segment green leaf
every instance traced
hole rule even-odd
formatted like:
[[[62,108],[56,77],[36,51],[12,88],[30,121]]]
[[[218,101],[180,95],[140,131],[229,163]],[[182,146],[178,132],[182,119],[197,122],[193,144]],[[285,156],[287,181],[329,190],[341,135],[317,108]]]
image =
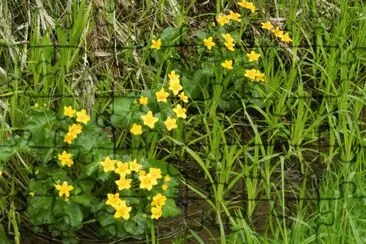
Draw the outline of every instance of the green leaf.
[[[208,81],[209,77],[209,75],[201,70],[197,70],[193,75],[193,77],[183,76],[182,81],[182,85],[184,88],[184,90],[188,96],[189,96],[193,99],[196,99],[200,97],[202,92],[201,90],[205,85]]]
[[[176,205],[175,201],[172,199],[167,199],[166,203],[163,208],[163,211],[162,216],[165,217],[174,217],[180,214],[181,212],[179,208]]]
[[[78,204],[70,203],[71,204],[67,204],[64,206],[64,210],[65,216],[64,214],[64,219],[66,223],[73,227],[80,227],[82,224],[83,218],[83,214]]]
[[[0,225],[0,243],[5,244],[10,244],[10,242],[7,238],[4,230],[2,225]]]

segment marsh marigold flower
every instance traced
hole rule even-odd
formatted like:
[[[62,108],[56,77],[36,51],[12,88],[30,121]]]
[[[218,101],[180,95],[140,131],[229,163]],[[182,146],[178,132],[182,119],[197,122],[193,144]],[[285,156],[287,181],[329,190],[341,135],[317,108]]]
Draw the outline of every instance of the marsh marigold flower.
[[[226,33],[228,34],[223,34],[222,36],[226,42],[234,42],[234,40],[232,36],[230,35],[232,34]]]
[[[164,191],[168,189],[168,185],[164,184],[162,186],[162,190]]]
[[[157,102],[167,102],[167,97],[168,99],[169,93],[167,92],[165,92],[164,88],[160,88],[162,89],[160,90],[159,91],[155,93],[157,100]]]
[[[148,111],[146,115],[142,115],[141,118],[143,121],[144,125],[145,125],[151,128],[152,129],[154,128],[155,124],[158,120],[158,118],[154,117],[151,111]]]
[[[67,133],[64,138],[64,142],[68,142],[66,143],[71,144],[73,140],[77,137],[76,134],[72,133]]]
[[[115,181],[116,185],[117,183],[118,189],[118,190],[129,189],[130,189],[131,185],[131,181],[132,181],[131,179],[127,179],[123,176],[121,176],[120,179]]]
[[[271,22],[269,21],[265,21],[267,22],[261,22],[262,26],[261,28],[264,29],[268,30],[272,30],[273,28],[273,26]]]
[[[289,35],[289,33],[286,33],[284,34],[280,37],[281,41],[288,43],[293,41],[292,40]]]
[[[244,8],[248,9],[252,11],[252,13],[254,13],[256,9],[255,5],[251,2],[250,2],[243,0],[239,2],[238,5]]]
[[[255,52],[256,51],[252,51],[248,54],[247,55],[247,56],[249,60],[249,62],[253,62],[258,60],[260,56],[261,55]]]
[[[112,206],[114,208],[115,208],[119,205],[120,205],[122,201],[119,196],[119,193],[113,194],[108,193],[107,195],[108,199],[107,198],[106,204]]]
[[[229,19],[228,16],[222,14],[216,17],[217,24],[218,22],[221,26],[225,26],[224,25],[229,23]]]
[[[128,163],[124,163],[120,161],[117,161],[117,164],[115,169],[114,172],[118,174],[122,177],[127,175],[131,173],[131,170],[129,169],[129,165]]]
[[[284,34],[284,32],[283,31],[278,28],[280,27],[276,27],[276,28],[272,30],[272,33],[277,37],[281,38]]]
[[[68,127],[68,133],[76,135],[80,134],[82,130],[82,126],[79,124],[72,124],[72,125]]]
[[[233,68],[232,64],[232,60],[225,60],[222,64],[221,62],[221,66],[228,70],[232,70]]]
[[[180,75],[177,75],[175,71],[172,71],[168,74],[169,82],[175,83],[176,82],[178,82],[179,84],[180,80]]]
[[[150,176],[151,174],[152,179],[161,179],[162,177],[161,173],[161,169],[157,168],[150,168],[149,171]]]
[[[216,45],[214,41],[213,42],[213,37],[209,37],[203,40],[204,44],[207,48],[209,50],[211,50],[213,46],[214,46]]]
[[[257,76],[257,70],[255,69],[249,69],[251,70],[246,70],[244,76],[252,80],[255,80]]]
[[[183,118],[183,119],[187,118],[186,113],[186,109],[181,107],[181,105],[179,104],[172,110],[177,114],[175,115],[179,118]]]
[[[167,200],[166,196],[162,195],[161,193],[157,193],[153,198],[151,205],[152,206],[164,206]]]
[[[74,190],[72,185],[68,185],[68,184],[65,180],[62,185],[58,184],[55,184],[55,188],[59,191],[59,197],[62,197],[64,194],[67,199],[70,195],[70,191]]]
[[[138,135],[142,134],[142,126],[134,123],[131,128],[130,131],[133,135]]]
[[[231,20],[238,21],[236,22],[241,22],[241,18],[240,20],[241,15],[238,13],[231,11],[230,11],[229,15],[227,17]]]
[[[136,159],[133,159],[135,160],[129,162],[129,167],[130,171],[132,171],[139,172],[139,171],[142,167],[142,165],[138,163]]]
[[[86,124],[90,121],[90,117],[86,114],[86,110],[84,109],[82,109],[82,110],[76,113],[77,118],[76,121],[79,122]]]
[[[176,95],[181,91],[183,87],[179,84],[181,83],[174,81],[176,82],[169,82],[169,90],[171,90],[172,91],[174,95]]]
[[[143,105],[147,105],[148,103],[148,97],[142,96],[139,98],[139,104]]]
[[[73,165],[72,154],[68,153],[65,151],[63,151],[62,154],[58,154],[58,158],[61,162],[61,165],[63,166],[67,165],[65,166],[71,167]]]
[[[231,42],[225,42],[224,44],[227,48],[228,50],[232,51],[236,50],[234,49],[235,43]]]
[[[158,40],[152,40],[152,44],[151,47],[152,49],[156,49],[159,50],[162,44],[161,39],[156,39]]]
[[[152,178],[150,173],[145,175],[139,175],[140,185],[140,189],[146,189],[150,191],[155,184],[152,183],[155,183]]]
[[[76,112],[76,110],[75,110],[70,106],[65,106],[64,109],[64,115],[68,117],[74,117]]]
[[[151,210],[152,213],[151,218],[154,219],[159,219],[161,217],[162,213],[162,207],[160,206],[158,207],[152,207]]]
[[[256,74],[255,80],[258,81],[264,81],[264,74],[262,73],[258,70],[257,69]]]
[[[117,206],[116,211],[113,217],[117,219],[122,217],[123,219],[128,220],[130,218],[130,214],[129,214],[132,208],[127,206],[126,201],[122,200],[120,204]]]
[[[104,161],[101,162],[101,164],[103,167],[104,172],[114,171],[115,169],[115,165],[117,160],[113,160],[108,157],[106,157]]]
[[[180,100],[184,102],[184,103],[188,103],[188,96],[186,96],[184,92],[182,92],[178,95],[180,99]]]
[[[169,116],[168,117],[164,122],[165,125],[169,132],[170,131],[173,129],[177,128],[176,119],[174,119]]]

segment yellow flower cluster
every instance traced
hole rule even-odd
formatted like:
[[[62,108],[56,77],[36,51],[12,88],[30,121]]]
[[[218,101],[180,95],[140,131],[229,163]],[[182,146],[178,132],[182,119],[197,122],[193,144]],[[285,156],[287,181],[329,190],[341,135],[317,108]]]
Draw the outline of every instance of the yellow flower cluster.
[[[153,219],[157,219],[161,217],[162,213],[162,209],[165,204],[167,199],[166,196],[163,195],[159,193],[157,193],[153,198],[153,200],[151,204],[151,214],[152,212],[151,218]]]
[[[274,27],[270,21],[260,23],[262,24],[262,29],[268,30],[270,31],[283,42],[289,43],[293,41],[292,40],[290,37],[288,32],[285,33],[284,31],[280,30],[280,28],[278,27],[274,28]]]
[[[119,191],[126,189],[130,189],[132,185],[132,179],[126,177],[135,172],[138,176],[140,182],[139,189],[146,189],[150,192],[154,186],[158,184],[158,180],[163,178],[160,168],[150,168],[148,173],[144,170],[142,165],[138,163],[136,159],[128,162],[124,162],[106,157],[101,163],[104,172],[113,172],[119,175],[120,179],[115,181]],[[120,199],[119,193],[114,194],[110,193],[106,202],[106,204],[112,206],[116,211],[114,215],[115,218],[119,218],[121,217],[126,220],[130,217],[129,213],[132,208],[127,206],[126,201]],[[162,207],[165,205],[166,197],[159,193],[153,198],[152,207],[152,218],[158,219],[162,213]],[[164,176],[164,184],[162,184],[162,190],[164,191],[168,189],[168,185],[166,183],[170,181],[171,179],[169,175]]]
[[[236,50],[234,49],[235,43],[233,38],[230,34],[226,33],[228,34],[223,34],[222,36],[224,39],[225,40],[224,44],[228,50],[232,51]]]
[[[179,97],[180,101],[186,103],[188,102],[188,98],[182,90],[183,88],[180,82],[180,76],[175,71],[171,71],[168,75],[169,81],[169,85],[168,90],[172,91],[172,94]],[[175,117],[168,116],[164,123],[168,131],[177,128],[177,118],[181,118],[186,119],[186,109],[179,104],[177,104],[173,110],[176,114],[176,119]],[[152,129],[156,126],[155,125],[159,120],[159,118],[155,117],[151,110],[146,113],[146,114],[141,116],[141,119],[144,125]],[[168,98],[171,94],[162,87],[159,91],[155,92],[156,101],[159,102],[164,103],[168,102]],[[141,135],[143,131],[142,130],[142,125],[135,123],[131,126],[130,132],[134,135]],[[144,105],[148,105],[148,98],[144,96],[141,96],[138,101],[139,104]]]
[[[86,124],[90,121],[90,117],[87,114],[85,109],[81,109],[83,110],[76,112],[78,111],[74,110],[71,106],[65,106],[64,109],[64,115],[72,118],[76,116],[76,121],[80,123]],[[82,125],[77,123],[75,123],[68,127],[68,132],[65,136],[64,138],[64,142],[66,142],[69,144],[71,144],[73,140],[77,138],[77,135],[81,133],[82,127]]]
[[[240,23],[241,21],[241,16],[240,14],[236,12],[230,11],[229,14],[221,14],[216,17],[216,19],[217,23],[221,26],[223,26],[230,23],[230,20],[235,21]],[[239,3],[238,1],[238,5],[243,8],[248,9],[253,13],[254,13],[256,9],[255,5],[251,2],[245,1],[240,1]]]
[[[72,118],[76,117],[76,121],[79,122],[79,123],[75,123],[68,127],[68,132],[65,136],[63,140],[69,144],[71,144],[73,140],[77,137],[77,135],[81,133],[82,129],[82,125],[80,123],[86,124],[90,121],[90,117],[86,114],[86,110],[82,109],[81,111],[77,111],[75,110],[70,106],[65,106],[64,109],[64,116]],[[73,186],[68,184],[65,180],[62,184],[55,184],[55,188],[59,191],[59,197],[62,197],[64,194],[66,199],[70,196],[70,191],[74,190],[73,189]],[[58,154],[58,159],[60,162],[62,167],[67,166],[67,167],[71,167],[74,163],[72,158],[72,154],[67,152],[68,151],[63,151],[62,153]]]
[[[107,194],[108,200],[107,198],[106,204],[112,206],[115,210],[114,218],[116,218],[117,219],[122,217],[123,219],[128,220],[130,217],[130,212],[132,208],[127,206],[127,202],[125,200],[121,200],[118,193],[114,194]]]

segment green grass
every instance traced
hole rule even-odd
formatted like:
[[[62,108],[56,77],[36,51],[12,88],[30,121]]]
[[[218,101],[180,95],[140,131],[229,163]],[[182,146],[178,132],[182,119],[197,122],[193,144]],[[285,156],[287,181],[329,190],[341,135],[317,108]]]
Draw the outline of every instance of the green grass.
[[[190,115],[185,124],[173,134],[156,140],[151,147],[140,153],[152,157],[162,158],[178,166],[188,177],[182,181],[182,192],[186,186],[191,195],[201,199],[195,210],[212,214],[204,223],[201,231],[189,229],[190,223],[181,218],[177,220],[176,229],[183,230],[172,235],[159,230],[165,223],[157,224],[149,237],[153,243],[163,239],[176,243],[364,243],[366,239],[364,206],[366,197],[364,172],[365,168],[366,77],[365,73],[366,21],[366,7],[361,0],[349,1],[263,1],[253,1],[260,10],[254,20],[258,22],[265,18],[286,18],[279,22],[292,34],[293,48],[286,47],[257,34],[258,51],[261,55],[260,68],[266,75],[266,83],[255,88],[260,99],[245,99],[241,91],[218,84],[203,93],[213,101],[193,101],[189,106]],[[142,1],[138,4],[128,1],[81,1],[80,5],[72,1],[43,1],[32,1],[9,0],[0,2],[0,141],[19,129],[35,103],[59,109],[68,104],[77,104],[88,109],[93,115],[107,111],[112,100],[107,93],[113,89],[116,95],[122,95],[131,90],[146,90],[159,86],[165,73],[175,67],[167,52],[162,66],[155,66],[148,48],[119,48],[123,46],[131,47],[149,41],[170,26],[190,25],[191,29],[185,33],[186,39],[193,42],[194,34],[212,23],[212,14],[235,7],[231,1],[207,1],[204,5],[199,1]],[[24,202],[17,193],[25,191],[33,163],[30,156],[20,154],[10,160],[2,170],[0,181],[0,216],[4,231],[0,228],[0,241],[4,232],[11,241],[21,244],[28,236],[22,236],[23,230],[31,230],[26,213],[19,210]],[[119,131],[117,142],[121,145],[128,141],[128,133]],[[252,36],[260,25],[250,24],[242,30]],[[202,57],[187,57],[188,66],[195,67]],[[234,97],[237,101],[227,105],[223,99]],[[216,75],[217,83],[224,82],[219,70]],[[69,97],[53,98],[55,94]],[[192,50],[188,46],[185,51],[190,54]]]

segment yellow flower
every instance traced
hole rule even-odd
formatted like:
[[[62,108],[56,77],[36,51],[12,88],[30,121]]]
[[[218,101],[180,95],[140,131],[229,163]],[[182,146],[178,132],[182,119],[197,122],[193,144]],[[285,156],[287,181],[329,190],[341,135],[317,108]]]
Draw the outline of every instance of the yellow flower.
[[[230,14],[228,16],[229,19],[232,20],[239,22],[241,22],[241,18],[240,20],[241,15],[238,13],[231,11],[230,10]]]
[[[222,14],[216,17],[216,21],[222,26],[224,26],[224,25],[229,23],[229,20],[228,16]]]
[[[167,98],[169,95],[169,93],[167,92],[165,92],[164,88],[161,88],[161,90],[155,93],[157,100],[157,102],[167,102]]]
[[[29,192],[29,195],[32,197],[34,197],[35,193],[33,192]]]
[[[269,21],[265,21],[267,22],[261,22],[262,26],[262,29],[271,30],[273,29],[273,26],[271,22]]]
[[[234,40],[230,34],[228,32],[227,34],[223,34],[222,37],[223,37],[225,41],[229,43],[234,42]]]
[[[188,103],[188,97],[184,94],[186,93],[182,92],[178,95],[180,99],[180,100],[184,102],[184,103]]]
[[[146,175],[146,171],[142,169],[138,172],[139,177],[142,176]]]
[[[204,45],[209,49],[207,50],[211,50],[213,46],[214,46],[216,45],[214,41],[213,43],[213,37],[209,37],[203,40],[204,41]]]
[[[168,130],[169,131],[170,131],[175,128],[177,128],[176,121],[176,119],[174,119],[169,116],[168,117],[164,122],[164,123],[166,126]]]
[[[251,2],[250,2],[243,0],[242,1],[238,3],[238,5],[244,8],[248,9],[252,11],[253,14],[256,9],[255,5]]]
[[[157,207],[161,206],[161,207],[165,205],[167,199],[166,196],[165,196],[160,193],[156,194],[153,198],[153,200],[151,206],[157,206]]]
[[[256,53],[255,51],[251,51],[248,55],[247,53],[247,56],[249,60],[249,62],[257,61],[259,59],[260,55],[261,54]]]
[[[74,117],[76,112],[71,106],[64,106],[64,115],[68,117]]]
[[[179,82],[170,82],[169,85],[169,90],[171,90],[175,96],[176,95],[180,92],[178,91],[181,91],[183,87],[181,86]]]
[[[68,133],[76,135],[80,134],[82,130],[82,126],[79,124],[72,124],[72,125],[68,127]]]
[[[251,70],[246,70],[244,76],[252,80],[255,80],[257,76],[257,70],[255,69],[249,69]]]
[[[128,220],[130,218],[130,214],[129,214],[132,208],[133,207],[127,207],[126,202],[127,201],[122,200],[120,204],[117,206],[116,211],[113,217],[117,219],[122,217],[123,219]]]
[[[90,122],[90,117],[86,114],[86,110],[84,109],[82,109],[82,110],[76,113],[77,118],[76,121],[79,122],[86,124],[88,123],[89,120]]]
[[[129,169],[132,171],[139,172],[139,171],[142,167],[142,165],[136,162],[138,161],[135,159],[134,160],[129,162]]]
[[[152,40],[152,43],[151,48],[156,49],[160,49],[161,45],[162,44],[161,39],[157,39],[159,40]]]
[[[116,209],[118,206],[119,205],[120,205],[122,201],[119,196],[119,193],[113,194],[109,194],[109,193],[107,194],[108,200],[107,199],[106,204],[111,206]]]
[[[228,50],[233,51],[234,51],[234,46],[236,45],[232,42],[225,42],[224,44],[227,48]]]
[[[159,179],[161,179],[162,178],[161,171],[159,168],[150,168],[149,170],[149,174],[150,174],[152,179],[154,180],[152,181]]]
[[[115,181],[115,182],[117,185],[119,190],[128,189],[130,189],[131,185],[131,181],[133,180],[129,179],[126,179],[123,175],[123,178],[121,175],[120,179]]]
[[[154,184],[152,183],[155,183],[152,178],[150,173],[145,175],[139,175],[140,185],[140,189],[146,189],[150,191],[152,188]]]
[[[260,81],[264,81],[264,74],[262,73],[258,70],[257,69],[256,74],[255,80]]]
[[[74,190],[72,185],[68,185],[68,184],[65,180],[62,185],[58,184],[55,184],[55,188],[59,191],[59,197],[62,197],[64,194],[66,198],[70,196],[70,191]]]
[[[158,120],[158,118],[154,117],[151,111],[149,111],[146,115],[142,115],[141,117],[143,121],[144,125],[145,125],[151,128],[152,129],[154,128],[155,124]]]
[[[283,34],[280,38],[282,39],[280,40],[287,43],[292,42],[292,40],[289,35],[289,33],[287,33]]]
[[[142,105],[147,105],[148,103],[148,97],[142,96],[139,98],[139,103]]]
[[[164,191],[168,189],[168,185],[164,184],[162,186],[162,190]]]
[[[162,207],[158,206],[160,207],[152,207],[151,210],[152,213],[151,218],[154,219],[159,219],[161,217],[162,213]]]
[[[68,142],[66,143],[71,144],[74,139],[76,138],[76,134],[72,133],[67,133],[64,138],[64,142]]]
[[[181,106],[179,103],[173,110],[176,114],[178,118],[183,118],[184,120],[187,116],[186,115],[186,109],[181,107]]]
[[[221,62],[221,66],[225,68],[225,69],[232,70],[233,68],[232,64],[232,60],[225,60],[222,64]]]
[[[104,172],[114,171],[115,170],[115,166],[116,160],[113,160],[108,157],[106,157],[104,161],[101,162],[101,164],[103,167]]]
[[[282,30],[279,29],[279,27],[276,27],[273,31],[272,29],[273,34],[277,37],[281,38],[283,35],[284,34]]]
[[[165,182],[167,182],[171,181],[171,177],[168,175],[166,175],[164,179]]]
[[[130,128],[130,132],[134,135],[138,135],[142,134],[142,126],[134,123],[131,129]]]
[[[129,169],[129,165],[128,163],[124,163],[120,161],[117,161],[117,166],[115,170],[113,171],[118,174],[122,177],[123,177],[131,173],[131,170]]]
[[[172,71],[170,72],[172,73],[168,74],[169,82],[175,83],[175,82],[179,83],[180,81],[180,75],[178,75],[174,72],[176,71]]]
[[[62,154],[58,154],[58,158],[61,162],[61,165],[63,166],[67,165],[65,166],[71,167],[72,164],[73,166],[72,154],[68,153],[65,151],[63,151]]]

